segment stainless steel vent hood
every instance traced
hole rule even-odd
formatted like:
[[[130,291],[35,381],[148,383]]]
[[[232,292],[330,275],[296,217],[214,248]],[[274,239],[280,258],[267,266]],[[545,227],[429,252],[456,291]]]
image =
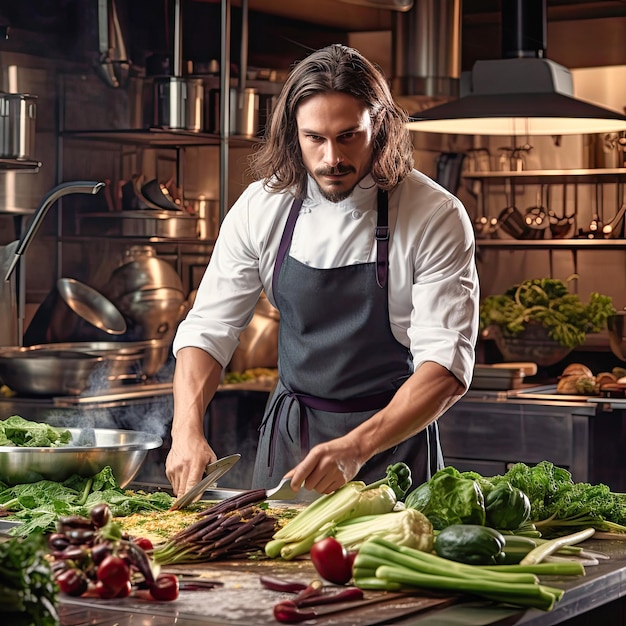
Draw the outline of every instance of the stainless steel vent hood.
[[[600,133],[626,130],[626,115],[577,99],[573,95],[573,84],[570,72],[564,67],[545,58],[546,0],[503,0],[501,12],[502,20],[502,43],[503,59],[476,62],[471,72],[463,72],[460,83],[460,97],[456,100],[413,113],[409,128],[420,131],[453,134],[522,136]]]
[[[410,11],[394,14],[392,45],[392,88],[395,99],[405,108],[410,111],[421,110],[458,97],[459,93],[459,80],[461,73],[461,0],[416,0]]]

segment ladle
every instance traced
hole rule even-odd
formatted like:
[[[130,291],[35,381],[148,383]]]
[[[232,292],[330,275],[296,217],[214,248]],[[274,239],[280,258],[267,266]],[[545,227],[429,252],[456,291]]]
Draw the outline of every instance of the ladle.
[[[536,201],[536,205],[529,207],[526,211],[524,218],[527,225],[532,229],[540,231],[535,238],[543,238],[545,230],[549,225],[549,221],[546,209],[543,204],[543,185],[541,185],[537,193]]]
[[[617,205],[619,208],[614,217],[602,227],[602,233],[605,238],[618,238],[623,236],[623,230],[624,215],[626,212],[626,202],[623,198],[623,187],[618,186],[617,196]]]
[[[477,238],[488,238],[492,237],[499,227],[500,225],[498,218],[494,217],[487,217],[485,209],[485,202],[484,193],[482,193],[480,203],[480,215],[473,221],[474,228]]]
[[[589,231],[594,237],[602,232],[602,224],[601,213],[602,215],[601,205],[603,201],[602,194],[602,189],[600,185],[596,183],[595,190],[596,202],[595,211],[593,215],[592,219],[589,225]]]
[[[548,212],[549,215],[550,229],[553,239],[561,239],[566,237],[571,230],[575,217],[575,212],[567,216],[567,184],[563,184],[562,213],[560,217],[554,211],[550,210]]]

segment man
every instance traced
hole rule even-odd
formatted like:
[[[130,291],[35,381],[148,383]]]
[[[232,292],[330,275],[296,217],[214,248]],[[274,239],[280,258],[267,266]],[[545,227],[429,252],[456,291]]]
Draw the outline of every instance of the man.
[[[329,493],[355,477],[368,482],[382,477],[389,463],[404,460],[412,469],[414,485],[422,482],[443,465],[436,420],[468,389],[473,369],[478,323],[478,280],[474,261],[475,245],[471,223],[461,201],[413,168],[412,145],[405,112],[394,103],[383,73],[356,51],[342,45],[333,45],[315,52],[295,66],[278,99],[261,149],[252,156],[252,168],[258,179],[247,188],[228,213],[190,314],[180,325],[175,339],[174,410],[171,447],[165,470],[176,494],[182,494],[200,480],[205,465],[217,457],[203,435],[203,417],[262,290],[280,312],[278,381],[262,422],[252,487],[271,487],[288,474],[294,487]]]

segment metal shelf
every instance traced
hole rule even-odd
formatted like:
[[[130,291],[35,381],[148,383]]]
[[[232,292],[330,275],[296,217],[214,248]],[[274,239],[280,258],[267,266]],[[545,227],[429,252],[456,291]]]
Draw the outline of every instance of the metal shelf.
[[[476,172],[462,174],[464,179],[491,182],[505,182],[509,181],[521,184],[564,183],[591,183],[614,182],[626,179],[626,168],[609,168],[605,169],[574,169],[550,170],[504,171]]]
[[[0,170],[27,171],[36,173],[42,165],[40,161],[25,159],[16,159],[0,158]]]
[[[486,239],[476,238],[476,244],[478,248],[515,249],[519,250],[542,249],[551,250],[555,249],[572,250],[612,249],[617,250],[622,250],[626,249],[626,240],[622,239],[586,239],[582,238],[562,239],[526,240]]]
[[[65,131],[60,134],[65,138],[85,140],[102,141],[130,145],[140,145],[156,147],[172,148],[190,146],[219,146],[221,141],[219,135],[182,130],[173,130],[158,128],[144,129],[100,130],[79,130]],[[229,141],[246,146],[254,142],[254,138],[231,136]]]

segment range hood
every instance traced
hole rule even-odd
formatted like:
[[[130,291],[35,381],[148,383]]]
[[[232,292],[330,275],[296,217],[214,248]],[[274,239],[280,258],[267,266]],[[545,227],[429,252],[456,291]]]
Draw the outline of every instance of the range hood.
[[[571,73],[563,66],[544,58],[546,46],[546,0],[501,0],[503,58],[498,60],[476,61],[471,72],[462,72],[458,99],[414,113],[408,126],[411,130],[452,134],[521,136],[604,133],[626,130],[626,116],[618,112],[575,98]]]
[[[392,38],[392,91],[397,102],[406,109],[410,111],[426,109],[458,97],[459,93],[459,80],[461,73],[461,29],[462,19],[461,0],[416,0],[410,11],[394,14]]]

